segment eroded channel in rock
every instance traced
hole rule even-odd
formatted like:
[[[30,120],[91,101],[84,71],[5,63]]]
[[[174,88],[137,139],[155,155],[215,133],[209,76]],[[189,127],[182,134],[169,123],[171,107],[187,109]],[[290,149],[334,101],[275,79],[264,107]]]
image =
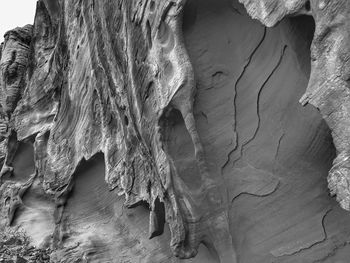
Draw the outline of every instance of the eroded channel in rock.
[[[17,75],[26,82],[10,127],[20,142],[12,163],[14,172],[4,174],[1,187],[4,221],[23,228],[37,247],[53,247],[51,259],[55,262],[67,262],[72,259],[90,262],[177,262],[184,258],[181,262],[232,262],[236,256],[239,263],[270,262],[346,262],[350,217],[328,194],[326,177],[335,156],[330,130],[315,108],[310,105],[304,107],[298,102],[306,90],[310,74],[310,47],[315,28],[314,20],[305,16],[285,19],[273,28],[267,28],[248,16],[243,6],[236,1],[216,0],[158,1],[39,1],[33,32],[30,61],[27,76]]]

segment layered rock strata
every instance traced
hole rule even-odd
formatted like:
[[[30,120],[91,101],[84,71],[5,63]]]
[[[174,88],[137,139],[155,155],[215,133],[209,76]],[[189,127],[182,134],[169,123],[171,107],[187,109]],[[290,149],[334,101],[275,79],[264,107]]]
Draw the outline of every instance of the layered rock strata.
[[[329,188],[332,195],[336,195],[339,203],[345,210],[350,210],[350,191],[349,184],[350,180],[349,161],[349,109],[348,109],[350,62],[350,49],[348,44],[350,40],[349,29],[350,5],[349,1],[311,0],[312,1],[302,0],[278,1],[267,0],[263,1],[240,0],[245,6],[249,14],[254,18],[258,19],[267,26],[273,26],[286,16],[305,14],[312,16],[315,22],[315,28],[314,37],[311,46],[311,71],[309,83],[305,93],[299,102],[303,105],[309,103],[316,107],[320,112],[330,128],[332,132],[333,141],[337,151],[337,156],[329,173],[328,180]]]
[[[343,208],[349,209],[347,134],[348,37],[347,26],[350,11],[347,1],[267,1],[241,0],[251,16],[274,28],[268,29],[248,17],[243,6],[236,1],[214,0],[164,0],[103,1],[85,0],[39,0],[34,25],[15,29],[7,33],[1,49],[1,123],[3,167],[1,171],[1,219],[3,224],[22,227],[38,247],[50,248],[52,262],[177,262],[175,256],[189,262],[329,262],[349,258],[347,237],[350,232],[350,216],[327,195],[325,174],[329,171],[329,187]],[[328,127],[314,108],[297,104],[300,98],[303,105],[310,103],[319,109]],[[306,17],[281,19],[301,14],[312,15],[315,22]],[[330,170],[330,165],[336,153],[336,158]]]

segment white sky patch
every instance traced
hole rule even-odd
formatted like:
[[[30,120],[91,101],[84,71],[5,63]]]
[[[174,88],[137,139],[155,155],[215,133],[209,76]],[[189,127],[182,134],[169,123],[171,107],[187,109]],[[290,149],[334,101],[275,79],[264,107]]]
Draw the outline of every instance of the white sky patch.
[[[37,0],[0,0],[0,43],[4,41],[3,37],[6,32],[16,27],[21,27],[27,24],[33,24],[35,15],[36,5]]]

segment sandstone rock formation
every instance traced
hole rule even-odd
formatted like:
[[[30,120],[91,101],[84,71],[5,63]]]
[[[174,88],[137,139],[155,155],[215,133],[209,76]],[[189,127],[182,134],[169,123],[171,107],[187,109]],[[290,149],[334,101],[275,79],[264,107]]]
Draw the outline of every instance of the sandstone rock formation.
[[[336,195],[341,206],[346,210],[350,210],[350,189],[349,184],[350,180],[349,151],[349,119],[350,109],[348,109],[350,62],[350,49],[349,45],[350,37],[349,33],[350,23],[349,19],[350,15],[350,2],[345,0],[338,1],[324,0],[316,0],[312,1],[302,0],[277,1],[271,0],[256,1],[252,0],[239,0],[246,5],[248,13],[268,26],[273,26],[285,16],[290,15],[307,14],[312,16],[315,21],[315,28],[314,37],[311,46],[311,71],[309,83],[305,93],[300,101],[303,105],[310,103],[319,109],[323,117],[326,121],[332,132],[333,141],[337,151],[337,157],[334,161],[333,166],[329,174],[328,179],[329,187],[332,195]]]
[[[181,259],[185,262],[346,262],[349,257],[350,214],[344,210],[328,195],[326,176],[329,170],[329,187],[343,208],[350,210],[348,150],[348,103],[349,41],[348,22],[350,7],[348,1],[248,0],[233,1],[221,0],[38,0],[34,25],[12,30],[7,33],[0,52],[1,130],[3,167],[0,174],[1,224],[22,228],[33,244],[42,249],[50,248],[52,262],[177,262]],[[258,19],[269,28],[252,19],[249,15]]]

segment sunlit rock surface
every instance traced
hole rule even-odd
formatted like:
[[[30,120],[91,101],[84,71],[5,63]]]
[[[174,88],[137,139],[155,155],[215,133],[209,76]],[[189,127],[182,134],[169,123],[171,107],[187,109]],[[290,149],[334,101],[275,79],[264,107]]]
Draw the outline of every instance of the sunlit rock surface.
[[[1,132],[0,157],[3,163],[0,191],[1,203],[1,225],[24,231],[36,248],[49,249],[51,262],[237,262],[241,263],[298,262],[349,262],[350,213],[339,206],[349,210],[348,165],[348,134],[347,99],[349,42],[347,26],[350,11],[347,1],[267,1],[240,0],[244,5],[237,1],[215,0],[129,0],[38,0],[34,25],[15,29],[7,33],[0,52]],[[336,198],[331,197],[327,188],[327,172],[329,187]],[[268,28],[248,15],[263,22]]]

